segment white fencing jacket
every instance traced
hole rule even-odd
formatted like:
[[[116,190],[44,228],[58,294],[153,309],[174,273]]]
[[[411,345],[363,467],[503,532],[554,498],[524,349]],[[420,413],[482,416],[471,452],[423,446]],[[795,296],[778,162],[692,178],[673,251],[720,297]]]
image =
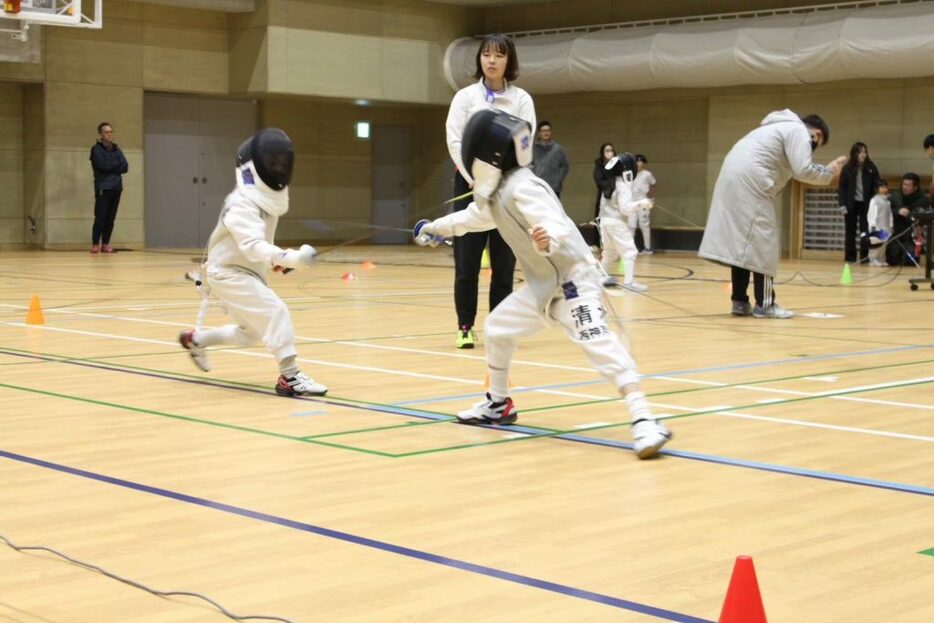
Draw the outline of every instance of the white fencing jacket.
[[[258,176],[251,161],[236,169],[237,186],[226,198],[216,226],[209,239],[206,269],[209,275],[219,269],[230,268],[249,271],[265,282],[269,271],[281,258],[285,251],[273,243],[279,217],[287,213],[289,205],[288,188],[279,191],[271,190]]]
[[[534,295],[540,310],[544,314],[553,299],[564,291],[562,286],[575,279],[594,279],[599,283],[600,275],[591,251],[573,221],[568,217],[555,194],[545,181],[534,175],[528,168],[520,167],[506,173],[499,188],[490,200],[470,204],[467,209],[455,212],[432,222],[429,227],[432,233],[446,237],[496,228],[513,251],[522,269],[525,281]],[[537,225],[543,227],[551,238],[548,252],[539,252],[528,232]]]
[[[449,153],[458,170],[464,179],[472,183],[472,177],[463,165],[461,152],[463,132],[471,115],[480,110],[490,108],[504,111],[529,122],[534,134],[537,122],[533,99],[526,91],[507,82],[504,91],[500,92],[489,91],[482,80],[461,89],[456,93],[451,103],[446,122],[446,134]]]

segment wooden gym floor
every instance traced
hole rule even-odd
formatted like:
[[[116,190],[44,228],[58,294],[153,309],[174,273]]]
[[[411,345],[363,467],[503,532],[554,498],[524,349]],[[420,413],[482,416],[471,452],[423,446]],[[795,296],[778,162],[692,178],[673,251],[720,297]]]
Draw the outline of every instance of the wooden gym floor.
[[[451,416],[484,392],[484,350],[454,350],[451,257],[447,250],[355,247],[328,254],[312,271],[271,278],[293,313],[303,370],[331,387],[327,399],[284,399],[271,393],[277,367],[261,348],[212,350],[210,375],[196,370],[176,342],[177,331],[192,325],[200,300],[184,276],[193,253],[125,252],[103,257],[79,252],[2,252],[0,262],[0,534],[20,545],[43,545],[157,589],[202,592],[238,615],[275,615],[294,621],[700,622],[717,620],[736,555],[751,554],[771,623],[919,623],[934,620],[929,591],[934,570],[934,350],[931,290],[909,291],[907,281],[917,270],[855,268],[853,286],[839,287],[839,263],[785,261],[777,287],[779,302],[800,314],[787,322],[730,317],[725,270],[688,254],[659,254],[637,261],[637,272],[650,291],[613,299],[654,407],[676,434],[661,458],[640,463],[629,451],[626,409],[557,328],[546,329],[520,346],[511,375],[521,420],[511,428],[472,428],[451,423]],[[0,622],[207,622],[228,620],[203,601],[182,597],[162,599],[43,553],[18,553],[0,543]],[[39,295],[46,324],[24,325],[30,296]],[[207,325],[226,322],[220,309],[210,309]]]

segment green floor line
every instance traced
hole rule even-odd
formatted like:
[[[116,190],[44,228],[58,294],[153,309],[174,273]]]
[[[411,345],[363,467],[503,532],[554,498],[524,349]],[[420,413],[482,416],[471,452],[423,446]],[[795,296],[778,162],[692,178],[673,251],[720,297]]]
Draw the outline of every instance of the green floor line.
[[[340,431],[304,437],[306,439],[316,439],[323,437],[350,435],[359,433],[376,432],[401,428],[409,428],[415,426],[421,426],[438,424],[457,423],[455,416],[448,416],[443,419],[432,420],[430,421],[408,422],[400,424],[373,427],[362,429],[352,429],[348,431]],[[535,427],[536,430],[540,430],[544,432],[563,432],[558,429],[543,427]],[[403,413],[398,413],[398,415],[406,415]]]
[[[568,433],[568,431],[549,432],[524,434],[520,437],[516,437],[483,442],[478,442],[438,448],[432,448],[395,454],[395,458],[408,458],[421,455],[432,454],[450,451],[497,445],[534,439],[538,439],[557,436]],[[506,426],[496,430],[494,432],[505,433],[511,432]],[[579,433],[582,431],[574,431]]]
[[[646,394],[648,398],[721,389],[743,385],[751,385],[789,380],[793,380],[816,375],[814,374],[805,374],[717,386],[709,386]],[[454,417],[449,417],[443,420],[436,420],[429,422],[410,423],[334,432],[318,435],[304,437],[309,439],[374,432],[403,428],[408,426],[447,423],[453,421]],[[520,410],[523,414],[583,406],[589,406],[613,402],[623,402],[622,397],[602,399],[525,409]],[[934,362],[934,359],[927,360],[840,370],[821,373],[822,375],[851,373],[915,365],[920,365]],[[562,430],[546,427],[534,427],[545,432],[564,434]],[[605,426],[593,426],[586,430],[598,430]],[[608,426],[623,426],[629,424],[621,423]]]
[[[452,417],[444,419],[425,421],[411,421],[400,424],[385,426],[381,426],[359,429],[354,429],[347,431],[340,431],[304,436],[302,439],[310,440],[338,436],[357,434],[382,431],[403,428],[409,428],[428,425],[447,423],[457,418]]]
[[[304,439],[300,437],[259,429],[232,424],[197,418],[126,405],[66,394],[2,383],[0,383],[0,387],[57,398],[150,415],[244,432],[268,436],[300,442],[347,450],[394,459],[396,455],[388,453],[328,442]]]
[[[200,381],[209,386],[221,388],[225,386],[262,390],[271,395],[273,391],[266,385],[229,380],[152,368],[122,364],[108,364],[104,366],[117,371],[123,369],[158,374],[165,377]],[[316,401],[336,406],[357,405],[375,407],[388,410],[398,411],[399,407],[389,404],[336,396],[319,397]],[[2,348],[6,350],[27,354],[52,358],[60,363],[76,362],[93,363],[106,363],[86,358],[61,356],[57,354],[45,353],[7,347]],[[441,416],[449,418],[450,414],[414,408],[404,408],[408,411],[421,413],[432,416]]]
[[[537,433],[530,434],[526,436],[471,444],[443,447],[396,454],[396,458],[401,458],[489,445],[495,445],[520,441],[531,438],[555,437],[565,435],[583,435],[595,430],[614,428],[629,426],[630,422],[619,422],[600,425],[581,429],[577,428],[560,431]],[[767,403],[754,403],[746,405],[713,408],[657,418],[661,420],[681,419],[726,411],[747,410],[755,408],[770,407],[793,403],[853,394],[894,389],[896,387],[879,387],[843,391],[815,396],[808,396]],[[897,385],[897,388],[908,387],[934,383],[934,379]],[[508,427],[496,428],[495,432],[509,432]],[[532,430],[542,430],[535,427],[524,426]]]
[[[720,385],[699,387],[646,394],[647,398],[693,393],[750,385],[755,385],[801,379],[806,377],[836,375],[901,367],[934,363],[934,359],[927,360],[889,364],[824,372],[781,377]],[[623,401],[622,397],[599,399],[524,409],[522,413],[532,413],[565,408],[595,405]]]

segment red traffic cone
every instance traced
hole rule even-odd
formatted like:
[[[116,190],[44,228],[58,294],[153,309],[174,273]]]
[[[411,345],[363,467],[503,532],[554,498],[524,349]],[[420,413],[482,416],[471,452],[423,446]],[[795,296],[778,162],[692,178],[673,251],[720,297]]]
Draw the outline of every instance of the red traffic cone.
[[[766,616],[751,556],[738,556],[735,563],[730,582],[718,623],[767,623]]]

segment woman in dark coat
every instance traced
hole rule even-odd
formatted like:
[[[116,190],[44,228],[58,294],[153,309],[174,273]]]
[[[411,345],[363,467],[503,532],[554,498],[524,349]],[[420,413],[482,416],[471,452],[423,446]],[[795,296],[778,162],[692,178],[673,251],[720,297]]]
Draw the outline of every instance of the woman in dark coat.
[[[851,148],[849,157],[840,175],[838,191],[839,210],[844,214],[845,224],[845,262],[857,262],[857,239],[861,232],[868,231],[867,215],[869,203],[875,192],[877,183],[880,178],[879,171],[868,155],[868,148],[863,142],[855,142]],[[868,237],[860,240],[860,251],[859,256],[865,259],[868,257]]]

